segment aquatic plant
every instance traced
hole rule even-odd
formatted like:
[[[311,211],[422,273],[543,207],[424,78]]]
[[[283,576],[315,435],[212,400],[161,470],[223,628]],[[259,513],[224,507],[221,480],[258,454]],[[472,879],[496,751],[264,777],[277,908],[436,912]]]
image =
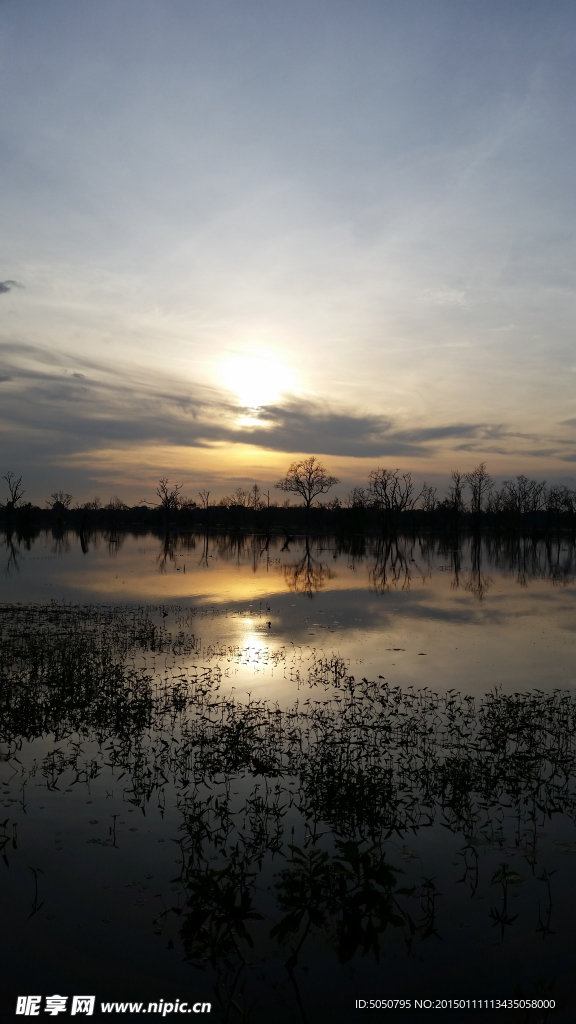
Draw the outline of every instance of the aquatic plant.
[[[360,956],[379,959],[399,936],[407,949],[440,936],[442,895],[435,878],[403,843],[440,826],[459,843],[464,889],[473,900],[481,883],[501,890],[484,914],[503,935],[517,922],[509,901],[528,875],[546,889],[545,903],[539,900],[535,931],[543,940],[553,934],[553,868],[538,866],[539,826],[554,817],[576,818],[576,695],[570,691],[491,692],[481,698],[393,686],[383,679],[355,679],[340,657],[315,656],[297,669],[298,699],[286,707],[263,700],[240,700],[224,688],[219,651],[205,651],[190,627],[201,621],[195,611],[175,608],[75,605],[0,606],[0,739],[3,761],[22,787],[36,776],[53,792],[65,781],[86,785],[103,773],[122,783],[125,800],[144,811],[153,799],[163,808],[168,794],[180,812],[178,887],[184,898],[155,917],[159,929],[175,917],[182,947],[190,963],[211,967],[222,1006],[237,999],[252,964],[268,962],[279,946],[299,1006],[303,998],[296,973],[304,955],[321,940],[343,965]],[[17,848],[9,817],[0,830],[0,851]],[[25,757],[26,744],[41,737],[51,742],[41,757]],[[511,867],[506,850],[512,844],[525,861],[525,876]],[[481,867],[478,849],[494,849],[498,866]],[[116,846],[116,814],[107,836],[89,842]],[[286,652],[277,654],[277,664],[291,671]],[[37,888],[31,913],[41,908]]]

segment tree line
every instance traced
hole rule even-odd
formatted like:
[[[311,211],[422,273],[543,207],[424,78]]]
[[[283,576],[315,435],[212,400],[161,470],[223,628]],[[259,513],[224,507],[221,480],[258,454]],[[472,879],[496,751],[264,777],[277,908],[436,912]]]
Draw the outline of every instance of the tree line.
[[[477,515],[481,513],[496,514],[510,513],[517,515],[547,511],[575,513],[576,509],[576,490],[561,484],[547,485],[546,481],[531,480],[522,474],[506,481],[498,489],[484,462],[470,472],[451,471],[451,483],[444,499],[437,498],[437,489],[424,482],[419,491],[415,486],[410,472],[402,473],[398,470],[376,469],[370,473],[367,487],[355,487],[348,496],[348,507],[373,508],[396,513],[418,509],[426,512],[445,511]]]
[[[74,502],[73,495],[61,490],[52,492],[46,500],[45,509],[61,515],[68,512],[122,513],[137,509],[157,511],[167,516],[199,510],[227,510],[241,514],[244,509],[257,513],[272,509],[304,509],[307,517],[312,508],[329,512],[344,509],[359,513],[369,513],[385,520],[395,521],[404,514],[418,511],[429,515],[474,516],[487,515],[510,519],[541,512],[576,515],[576,490],[562,484],[550,484],[519,475],[497,487],[483,462],[469,472],[452,471],[447,492],[443,498],[438,497],[436,488],[425,481],[417,487],[411,473],[397,469],[377,468],[370,472],[366,485],[354,486],[343,501],[338,497],[328,498],[328,492],[339,482],[314,455],[290,465],[285,476],[276,482],[274,488],[289,496],[281,503],[255,483],[249,488],[236,487],[235,491],[217,501],[210,502],[210,490],[200,490],[196,499],[185,495],[183,483],[171,484],[166,476],[159,480],[153,500],[144,499],[132,507],[115,495],[105,505],[98,496],[87,502]],[[9,471],[2,478],[7,488],[7,501],[0,506],[5,518],[18,511],[33,510],[31,503],[24,501],[25,491],[20,477]],[[297,504],[292,504],[290,495],[296,496]]]

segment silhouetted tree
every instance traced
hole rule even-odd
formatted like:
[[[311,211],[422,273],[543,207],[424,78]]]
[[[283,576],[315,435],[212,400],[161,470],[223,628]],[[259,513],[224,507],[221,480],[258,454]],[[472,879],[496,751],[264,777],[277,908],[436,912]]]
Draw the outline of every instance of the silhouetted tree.
[[[365,488],[360,486],[356,486],[349,493],[346,500],[346,504],[348,508],[363,509],[367,507],[370,501],[370,497]]]
[[[464,487],[464,478],[462,473],[456,469],[451,472],[452,485],[449,488],[446,500],[446,506],[454,512],[459,513],[465,511],[465,503],[463,495]]]
[[[436,495],[436,488],[429,485],[424,481],[420,497],[422,509],[426,512],[433,512],[437,506]]]
[[[334,496],[333,498],[329,500],[325,503],[320,503],[319,507],[324,508],[330,511],[336,510],[342,508],[342,503],[338,496]]]
[[[17,479],[12,471],[8,471],[3,477],[7,484],[10,496],[8,504],[15,508],[16,508],[22,497],[25,492],[21,485],[22,481],[22,475]]]
[[[265,502],[262,500],[260,488],[256,483],[249,489],[245,489],[239,487],[230,495],[223,497],[219,503],[222,507],[239,506],[259,510],[265,508]]]
[[[220,500],[219,505],[223,507],[229,507],[233,506],[246,507],[250,494],[248,490],[238,487],[231,495],[227,495]]]
[[[128,505],[123,502],[119,497],[115,495],[108,502],[105,507],[106,510],[115,512],[118,511],[124,511],[128,509]]]
[[[546,485],[544,481],[538,482],[534,480],[529,480],[524,474],[516,477],[515,482],[510,480],[504,481],[501,493],[503,509],[517,515],[542,510],[546,505]]]
[[[180,508],[181,500],[180,494],[183,484],[175,485],[171,488],[167,478],[161,478],[157,488],[156,493],[160,500],[159,503],[155,503],[166,512],[176,511]]]
[[[73,497],[70,493],[60,490],[55,493],[54,491],[46,501],[46,506],[53,509],[57,506],[61,506],[66,510],[70,509]]]
[[[546,490],[545,501],[545,506],[548,511],[553,512],[566,512],[574,514],[576,510],[576,491],[569,488],[565,485],[553,485]]]
[[[283,491],[297,494],[303,498],[306,509],[309,510],[315,498],[326,492],[333,486],[339,482],[337,478],[328,474],[325,468],[313,455],[299,462],[291,464],[285,477],[276,483],[275,487]]]
[[[255,510],[260,510],[266,508],[266,503],[263,499],[261,490],[258,484],[254,483],[250,491],[249,506]]]
[[[414,486],[410,472],[401,475],[399,470],[390,470],[378,468],[369,474],[369,492],[374,505],[384,513],[387,518],[391,514],[395,515],[413,508],[420,495],[414,495]]]
[[[487,500],[494,483],[486,469],[486,465],[483,461],[471,472],[466,474],[465,479],[471,491],[470,510],[474,513],[478,514],[484,509]]]

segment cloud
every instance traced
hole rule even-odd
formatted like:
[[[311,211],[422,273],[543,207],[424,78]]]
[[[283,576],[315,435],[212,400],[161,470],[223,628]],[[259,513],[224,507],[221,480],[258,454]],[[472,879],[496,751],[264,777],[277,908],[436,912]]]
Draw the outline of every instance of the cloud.
[[[410,458],[431,459],[448,443],[453,452],[464,451],[478,455],[530,455],[538,458],[557,457],[572,463],[574,457],[561,442],[511,431],[504,425],[461,422],[406,428],[386,415],[368,414],[348,408],[335,408],[325,401],[295,397],[250,411],[231,401],[228,392],[161,375],[147,376],[132,367],[111,367],[86,358],[69,358],[65,354],[27,346],[0,345],[0,381],[11,381],[11,387],[4,390],[1,413],[6,433],[30,447],[31,457],[42,450],[45,458],[56,459],[108,447],[132,445],[161,445],[208,448],[220,444],[241,444],[288,455],[311,451],[319,456],[399,461]]]
[[[226,393],[192,384],[187,386],[171,378],[142,379],[132,368],[119,372],[86,359],[73,361],[82,368],[67,369],[67,356],[34,348],[5,345],[0,350],[13,385],[3,400],[3,417],[16,428],[36,431],[60,449],[69,452],[75,447],[130,442],[166,443],[174,445],[205,446],[220,442],[248,444],[268,450],[290,453],[314,451],[320,455],[367,458],[431,457],[436,452],[434,442],[450,439],[479,438],[485,428],[478,424],[460,423],[402,430],[388,416],[359,413],[349,409],[334,409],[324,402],[294,398],[259,409],[243,422],[244,409],[230,401]]]
[[[12,288],[23,288],[24,286],[20,283],[14,280],[8,280],[4,281],[0,281],[0,294],[6,293],[10,292]]]
[[[208,436],[226,436],[220,425],[225,422],[232,423],[237,410],[214,396],[209,389],[195,386],[185,389],[180,382],[157,374],[153,380],[146,379],[131,368],[111,368],[88,359],[75,357],[73,362],[82,369],[66,367],[72,360],[63,353],[49,352],[31,345],[17,346],[7,344],[0,347],[0,373],[5,369],[13,385],[3,397],[2,416],[13,432],[30,431],[42,439],[37,443],[53,445],[55,451],[70,452],[91,442],[95,446],[117,442],[165,442],[178,445],[201,443],[199,423],[204,422],[203,433]]]
[[[471,424],[459,423],[453,425],[398,431],[395,436],[407,440],[425,442],[436,440],[440,440],[453,437],[454,438],[477,437],[488,429],[483,424]]]
[[[562,450],[562,444],[571,443],[556,439],[553,447],[546,447],[532,448],[495,445],[480,441],[455,445],[454,451],[464,451],[483,456],[492,454],[506,456],[514,455],[519,458],[556,459],[567,462],[576,462],[576,455]],[[522,436],[510,433],[511,437]]]
[[[481,429],[478,425],[462,424],[398,431],[390,419],[383,416],[363,415],[350,411],[334,411],[321,402],[293,399],[285,403],[263,407],[256,415],[263,421],[262,426],[234,432],[238,439],[278,451],[290,452],[313,451],[323,455],[348,456],[364,458],[405,457],[428,457],[435,453],[429,442],[450,437],[476,437]]]

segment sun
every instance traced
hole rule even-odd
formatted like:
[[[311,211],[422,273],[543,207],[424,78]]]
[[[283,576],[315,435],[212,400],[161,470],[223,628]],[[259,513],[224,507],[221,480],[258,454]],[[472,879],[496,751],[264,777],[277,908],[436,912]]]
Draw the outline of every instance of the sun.
[[[271,357],[241,356],[229,356],[220,366],[220,380],[225,387],[236,394],[241,405],[250,409],[254,409],[275,403],[283,394],[297,390],[298,380],[295,371],[289,366]]]

